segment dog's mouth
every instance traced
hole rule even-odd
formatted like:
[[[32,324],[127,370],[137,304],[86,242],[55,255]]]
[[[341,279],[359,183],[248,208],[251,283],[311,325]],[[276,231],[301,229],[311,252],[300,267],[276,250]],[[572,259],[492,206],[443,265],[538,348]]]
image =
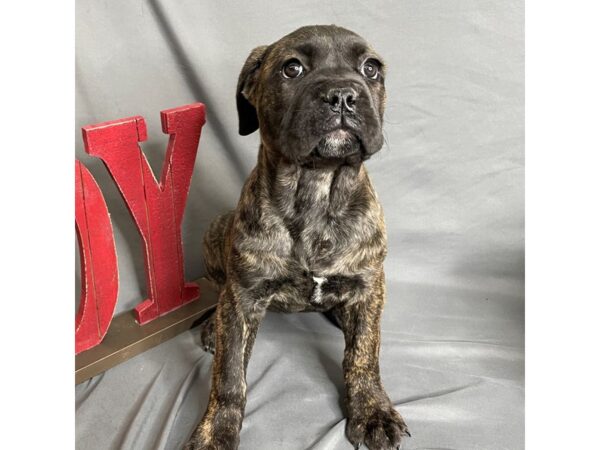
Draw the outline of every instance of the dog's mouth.
[[[319,154],[323,157],[337,157],[344,156],[357,150],[359,146],[358,137],[349,130],[340,128],[330,132],[321,138],[316,148]]]
[[[343,160],[354,157],[360,159],[362,145],[360,139],[356,133],[351,130],[344,128],[339,128],[334,130],[330,131],[323,135],[309,155],[309,160],[329,160],[332,162]]]

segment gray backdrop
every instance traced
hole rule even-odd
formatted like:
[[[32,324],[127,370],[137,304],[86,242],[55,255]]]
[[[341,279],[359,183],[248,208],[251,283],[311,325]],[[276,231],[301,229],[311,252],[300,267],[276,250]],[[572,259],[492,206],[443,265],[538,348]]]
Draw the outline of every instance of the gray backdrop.
[[[356,31],[372,43],[390,66],[387,80],[386,147],[367,164],[385,210],[390,250],[386,263],[388,297],[382,325],[381,375],[393,402],[405,418],[414,437],[403,444],[405,449],[521,449],[524,445],[524,281],[524,156],[524,82],[523,3],[517,0],[305,1],[267,1],[237,2],[190,0],[77,0],[76,5],[76,154],[94,174],[106,197],[116,235],[120,282],[118,313],[133,308],[145,295],[142,248],[131,217],[101,162],[84,154],[80,126],[140,114],[148,121],[149,139],[142,147],[156,173],[160,171],[168,138],[160,132],[159,110],[199,101],[207,105],[207,120],[201,141],[183,225],[186,275],[189,280],[202,276],[201,237],[213,217],[236,204],[242,184],[255,162],[259,136],[238,136],[234,92],[239,69],[253,46],[270,43],[301,25],[334,23]],[[344,342],[341,333],[318,314],[282,315],[269,313],[260,331],[249,367],[247,412],[241,435],[241,449],[351,449],[343,434],[345,423],[339,398],[343,390],[341,363]],[[79,449],[179,449],[205,410],[212,357],[199,349],[197,331],[191,330],[77,387],[76,438]]]

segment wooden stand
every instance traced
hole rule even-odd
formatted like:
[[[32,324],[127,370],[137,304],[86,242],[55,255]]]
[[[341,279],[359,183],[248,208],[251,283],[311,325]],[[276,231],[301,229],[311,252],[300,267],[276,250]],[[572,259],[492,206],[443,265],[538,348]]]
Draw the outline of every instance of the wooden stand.
[[[191,328],[196,321],[216,306],[218,298],[215,290],[205,278],[196,281],[200,287],[200,299],[186,304],[174,311],[156,319],[145,325],[138,325],[133,311],[128,311],[117,316],[113,319],[106,335],[101,343],[90,349],[76,355],[76,367],[75,376],[77,384],[89,379],[157,345],[170,339],[178,334]]]

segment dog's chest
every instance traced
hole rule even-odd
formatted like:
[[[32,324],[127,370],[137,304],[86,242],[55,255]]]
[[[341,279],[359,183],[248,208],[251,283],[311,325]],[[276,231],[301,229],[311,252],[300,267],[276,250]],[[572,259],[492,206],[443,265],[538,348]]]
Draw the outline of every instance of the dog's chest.
[[[286,242],[286,251],[279,262],[284,269],[279,271],[279,279],[283,281],[277,285],[273,292],[272,304],[274,308],[286,311],[311,311],[327,310],[339,303],[361,295],[368,281],[369,249],[372,245],[373,237],[378,231],[376,217],[368,211],[371,206],[351,195],[357,192],[341,193],[332,187],[332,174],[323,174],[315,173],[310,180],[301,180],[296,188],[294,196],[289,196],[284,204],[286,213],[280,232],[281,242]]]
[[[314,274],[318,277],[326,276],[333,268],[337,267],[336,260],[342,259],[349,245],[355,245],[360,236],[354,229],[355,225],[347,211],[354,192],[340,192],[339,181],[346,174],[332,171],[305,171],[296,180],[295,191],[287,196],[283,201],[284,219],[286,239],[290,239],[291,243],[289,257],[299,264],[303,269]]]

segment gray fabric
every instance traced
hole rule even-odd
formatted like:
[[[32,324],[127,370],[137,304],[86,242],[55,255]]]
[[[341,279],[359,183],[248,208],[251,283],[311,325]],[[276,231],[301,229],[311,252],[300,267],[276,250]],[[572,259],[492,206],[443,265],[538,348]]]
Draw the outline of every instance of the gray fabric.
[[[233,89],[241,66],[252,47],[268,43],[303,24],[334,23],[355,30],[373,44],[390,65],[387,80],[386,147],[367,165],[385,211],[390,246],[386,266],[388,297],[382,328],[381,370],[391,399],[405,418],[413,436],[403,446],[408,449],[520,449],[524,447],[523,200],[523,6],[521,1],[418,0],[395,2],[252,1],[248,2],[115,0],[100,2],[81,0],[76,3],[77,87],[76,154],[94,174],[106,197],[116,233],[120,278],[118,313],[133,308],[146,294],[140,238],[117,190],[100,161],[83,154],[79,128],[87,124],[139,114],[147,119],[150,139],[142,146],[155,172],[160,170],[168,139],[160,131],[159,110],[198,101],[206,103],[208,121],[203,132],[183,225],[187,279],[196,279],[204,273],[200,245],[203,232],[218,213],[233,207],[257,154],[258,136],[238,137]],[[241,435],[241,449],[351,449],[344,436],[341,359],[344,345],[341,333],[318,314],[282,315],[269,313],[261,327],[249,368],[247,412]],[[191,330],[77,387],[76,438],[79,449],[174,449],[180,447],[206,408],[212,357],[199,348],[197,331]]]

